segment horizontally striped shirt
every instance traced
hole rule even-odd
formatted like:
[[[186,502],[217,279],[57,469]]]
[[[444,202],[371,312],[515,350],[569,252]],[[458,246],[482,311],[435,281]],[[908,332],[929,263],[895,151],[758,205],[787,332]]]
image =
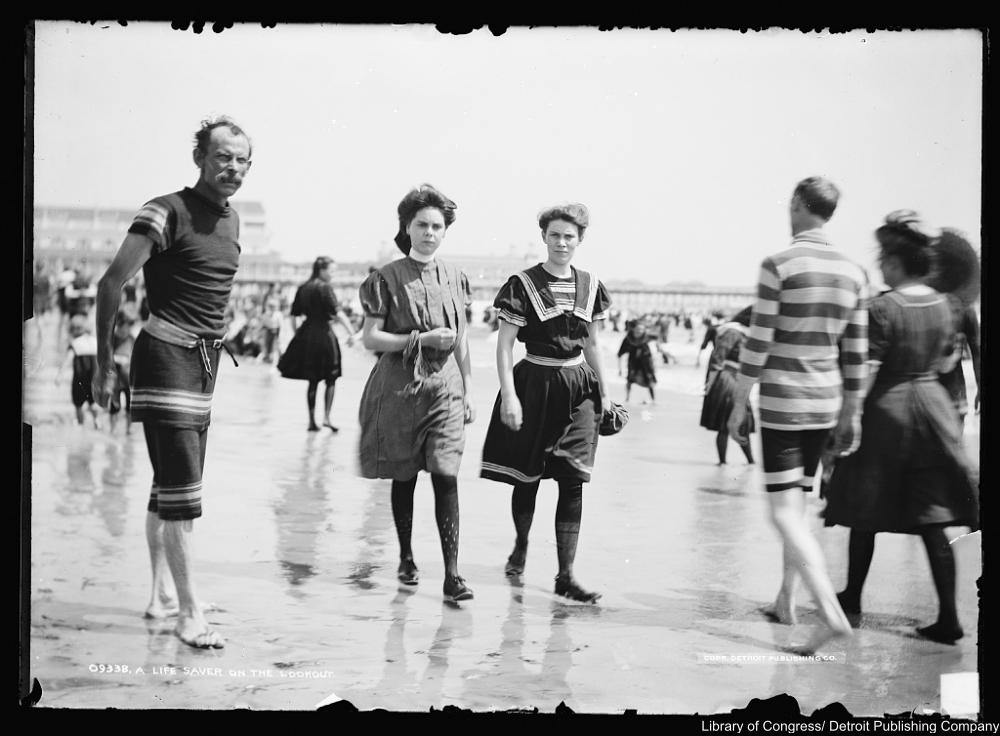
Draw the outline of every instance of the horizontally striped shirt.
[[[548,286],[554,298],[557,307],[565,312],[571,312],[575,309],[576,295],[576,280],[572,276],[567,278],[550,277],[548,281]]]
[[[867,374],[867,277],[863,269],[834,248],[820,229],[814,229],[797,234],[787,249],[763,260],[749,336],[741,352],[741,385],[760,381],[759,411],[761,427],[782,430],[826,429],[836,425],[844,397],[853,394],[860,398],[864,393]]]
[[[129,232],[149,237],[153,242],[153,250],[143,269],[146,293],[151,313],[198,336],[216,339],[226,334],[224,316],[237,270],[240,252],[238,214],[228,206],[221,207],[189,187],[179,192],[153,199],[140,209],[129,228]]]

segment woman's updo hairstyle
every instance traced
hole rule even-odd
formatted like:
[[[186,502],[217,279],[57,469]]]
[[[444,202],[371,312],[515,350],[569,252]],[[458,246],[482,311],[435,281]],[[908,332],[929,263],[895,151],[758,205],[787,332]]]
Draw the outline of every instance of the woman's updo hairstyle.
[[[446,228],[451,226],[456,218],[455,212],[457,205],[430,184],[425,183],[410,191],[398,205],[397,210],[399,218],[399,230],[394,240],[398,248],[405,254],[409,254],[411,247],[410,238],[406,231],[416,214],[421,210],[429,207],[438,209],[443,215]]]
[[[320,256],[314,262],[312,274],[312,278],[319,278],[321,272],[335,262],[332,258],[325,256]]]
[[[920,277],[926,276],[930,270],[932,259],[931,243],[936,235],[926,227],[914,210],[897,210],[886,216],[885,223],[874,232],[881,249],[880,255],[882,259],[893,256],[898,258],[907,276]]]
[[[589,212],[583,204],[571,203],[548,208],[539,213],[538,220],[542,233],[546,232],[549,224],[556,220],[562,220],[577,225],[580,241],[584,238],[584,233],[589,224]]]

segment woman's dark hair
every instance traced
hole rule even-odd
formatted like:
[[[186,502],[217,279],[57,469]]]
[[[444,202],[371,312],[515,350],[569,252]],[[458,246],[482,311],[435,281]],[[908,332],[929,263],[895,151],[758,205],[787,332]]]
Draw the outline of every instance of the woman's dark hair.
[[[749,327],[752,315],[752,306],[747,306],[741,310],[732,317],[731,321],[738,323],[746,327]]]
[[[894,256],[898,258],[907,276],[920,277],[927,275],[930,269],[932,256],[932,234],[928,232],[917,213],[911,210],[897,210],[886,216],[885,223],[874,232],[880,247],[880,259]]]
[[[939,292],[953,294],[960,297],[967,305],[973,302],[979,295],[981,284],[981,268],[979,256],[967,238],[959,230],[952,228],[942,228],[942,233],[931,243],[932,259],[932,268],[926,283]]]
[[[837,187],[827,179],[818,176],[805,179],[798,183],[793,193],[809,212],[826,220],[831,218],[838,204],[840,193]]]
[[[321,256],[315,260],[313,267],[312,276],[313,279],[318,278],[321,272],[335,262],[331,257]]]
[[[224,115],[213,119],[208,119],[202,120],[200,128],[195,134],[194,139],[195,147],[204,154],[208,154],[208,147],[212,130],[219,127],[228,127],[233,135],[245,137],[247,139],[249,151],[252,155],[252,146],[249,136],[230,118]]]
[[[410,239],[406,231],[416,214],[424,208],[437,208],[443,215],[447,229],[455,221],[457,205],[430,184],[425,183],[410,191],[399,204],[397,208],[399,219],[399,230],[394,240],[398,248],[405,254],[409,254],[411,246]]]
[[[580,240],[583,239],[585,230],[589,225],[589,212],[583,204],[571,203],[548,208],[540,212],[538,216],[538,221],[543,234],[545,233],[549,224],[556,220],[562,220],[573,224],[577,226]]]

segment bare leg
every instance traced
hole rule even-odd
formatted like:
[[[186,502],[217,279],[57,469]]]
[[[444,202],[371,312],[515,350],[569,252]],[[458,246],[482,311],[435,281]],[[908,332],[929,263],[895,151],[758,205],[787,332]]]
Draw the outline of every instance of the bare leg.
[[[314,419],[314,415],[318,385],[318,381],[309,380],[308,384],[307,393],[307,404],[309,412],[309,422],[308,431],[319,431],[319,428]]]
[[[193,528],[193,520],[163,521],[163,539],[167,562],[177,590],[179,609],[175,632],[182,641],[196,648],[222,648],[225,643],[224,639],[211,629],[196,598],[193,577],[192,562],[189,541]]]
[[[331,424],[330,415],[335,393],[335,382],[326,382],[324,401],[324,421],[323,425],[335,433],[339,431],[339,429]]]
[[[651,403],[655,403],[655,394],[653,386],[648,386],[650,395]]]
[[[512,494],[511,508],[516,534],[515,547],[508,559],[505,569],[506,576],[516,576],[522,574],[525,566],[529,532],[532,524],[539,481],[530,484],[522,485],[515,485]]]
[[[826,570],[825,558],[818,543],[812,535],[804,518],[806,497],[801,488],[767,493],[770,504],[772,520],[782,538],[786,555],[786,566],[789,562],[794,571],[800,574],[818,606],[823,623],[801,650],[805,653],[812,653],[831,639],[850,635],[852,631],[850,624],[839,604],[835,591]],[[785,580],[781,589],[785,590]],[[786,578],[790,577],[786,569]]]
[[[76,418],[79,425],[84,425],[84,411],[83,406],[78,406],[80,407],[75,407]]]
[[[799,577],[794,560],[789,549],[786,545],[783,549],[783,563],[782,582],[774,603],[765,610],[766,615],[778,623],[789,625],[797,625],[796,600],[796,593]]]
[[[156,512],[147,512],[146,523],[146,535],[150,556],[152,572],[152,593],[150,601],[145,613],[145,618],[158,619],[174,615],[178,613],[177,594],[166,558],[163,535],[164,522],[160,520]]]
[[[631,382],[627,382],[626,387],[626,402],[629,402],[632,383]]]

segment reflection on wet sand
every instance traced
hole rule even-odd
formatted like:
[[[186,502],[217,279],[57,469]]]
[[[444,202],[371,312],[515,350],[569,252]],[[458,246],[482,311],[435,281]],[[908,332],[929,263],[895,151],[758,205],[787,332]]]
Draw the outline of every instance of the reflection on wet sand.
[[[385,663],[381,679],[375,688],[376,693],[398,693],[398,703],[401,707],[412,698],[418,689],[416,675],[408,666],[407,653],[404,636],[409,610],[407,605],[408,599],[416,592],[411,588],[400,586],[397,594],[390,603],[391,622],[386,631],[384,650]]]
[[[446,705],[458,705],[462,702],[461,693],[456,691],[462,679],[448,678],[449,662],[449,653],[455,640],[470,637],[473,629],[473,616],[469,608],[462,604],[441,602],[441,619],[427,654],[428,662],[420,682],[421,701],[432,708],[442,708]]]
[[[127,437],[120,441],[109,441],[106,445],[106,465],[101,475],[102,481],[102,491],[95,499],[95,505],[109,534],[113,537],[120,537],[126,533],[126,519],[129,507],[129,500],[126,494],[126,488],[131,482],[134,471],[134,443]]]
[[[330,473],[330,445],[324,442],[316,443],[315,434],[310,434],[306,440],[297,472],[290,473],[278,482],[281,492],[279,497],[273,504],[277,534],[276,555],[285,578],[290,585],[289,594],[295,596],[303,595],[298,587],[316,574],[318,537],[327,519],[327,484]]]

